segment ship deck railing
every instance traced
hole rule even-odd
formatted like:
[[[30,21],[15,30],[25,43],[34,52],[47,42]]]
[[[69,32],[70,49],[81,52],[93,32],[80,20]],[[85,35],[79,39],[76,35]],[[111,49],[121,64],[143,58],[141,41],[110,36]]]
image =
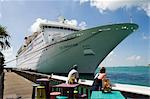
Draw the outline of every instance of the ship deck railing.
[[[142,86],[134,85],[125,84],[113,83],[112,86],[112,90],[119,91],[126,97],[134,98],[137,97],[141,97],[136,99],[138,99],[142,98],[143,99],[149,99],[150,95],[150,87],[146,86]],[[22,76],[33,82],[36,82],[36,79],[42,78],[46,78],[50,77],[50,83],[54,85],[61,84],[59,83],[64,83],[66,81],[67,77],[63,76],[55,75],[53,74],[51,75],[39,73],[27,71],[25,71],[14,69],[16,70],[11,70]],[[91,88],[93,81],[91,80],[80,79],[79,81],[79,85],[80,84],[78,89],[79,91],[79,93],[84,94],[86,94],[89,98],[91,94]]]

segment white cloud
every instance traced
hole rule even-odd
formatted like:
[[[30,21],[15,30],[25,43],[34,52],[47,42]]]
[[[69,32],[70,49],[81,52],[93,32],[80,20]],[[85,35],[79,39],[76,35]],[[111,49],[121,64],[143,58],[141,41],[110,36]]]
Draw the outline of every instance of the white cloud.
[[[150,40],[150,36],[143,36],[143,39],[148,40]]]
[[[78,24],[77,20],[73,19],[71,20],[65,20],[65,23],[70,25],[77,26]]]
[[[81,29],[85,29],[87,25],[86,22],[82,21],[79,25],[79,26]]]
[[[5,58],[5,62],[7,62],[9,63],[6,64],[7,67],[15,67],[16,65],[16,63],[15,58],[16,58],[14,52],[13,53],[13,48],[12,47],[10,48],[2,51],[2,52]],[[10,61],[12,62],[8,62],[9,61]],[[12,61],[10,60],[14,60]]]
[[[39,24],[42,23],[44,23],[48,21],[49,20],[45,19],[37,18],[35,22],[31,25],[30,30],[32,32],[36,32],[40,30]]]
[[[2,54],[3,53],[5,57],[8,57],[12,55],[13,49],[14,48],[9,48],[5,50],[2,50]]]
[[[90,1],[88,0],[80,0],[80,4]]]
[[[2,14],[0,12],[0,20],[2,18]]]
[[[87,25],[86,22],[82,21],[78,24],[78,21],[74,19],[70,19],[72,20],[65,20],[65,23],[71,25],[78,27],[82,28],[80,29],[85,29]]]
[[[102,64],[105,66],[116,66],[113,64],[117,64],[115,63],[116,57],[117,56],[114,51],[111,51],[107,56],[101,63]]]
[[[114,55],[114,51],[111,51],[108,55],[108,57],[110,57]]]
[[[145,40],[150,40],[150,36],[146,36],[143,32],[142,34],[142,38]]]
[[[80,2],[81,4],[86,2],[90,2],[90,5],[93,7],[97,7],[95,8],[99,9],[100,13],[104,13],[106,11],[114,11],[120,8],[128,8],[126,9],[133,7],[137,7],[137,9],[143,9],[150,18],[150,1],[148,0],[89,0],[91,1],[85,0],[80,0]]]
[[[141,58],[141,56],[136,56],[135,60],[140,60]]]
[[[32,32],[36,32],[41,30],[40,29],[39,24],[41,23],[45,23],[49,21],[46,19],[37,18],[36,20],[31,26],[29,30]],[[67,19],[63,22],[66,24],[67,24],[78,27],[78,25],[81,29],[85,29],[86,25],[87,27],[86,22],[82,21],[78,24],[78,21],[74,19],[68,20]]]
[[[147,3],[142,4],[141,8],[146,12],[149,17],[150,17],[150,1]]]
[[[105,61],[110,62],[112,62],[114,58],[116,55],[114,51],[111,51],[108,55],[106,59],[105,60]]]
[[[112,57],[116,56],[115,52],[113,51],[111,51],[108,55],[107,57]]]
[[[127,57],[127,60],[132,61],[137,61],[141,60],[141,56],[137,55],[134,55]]]

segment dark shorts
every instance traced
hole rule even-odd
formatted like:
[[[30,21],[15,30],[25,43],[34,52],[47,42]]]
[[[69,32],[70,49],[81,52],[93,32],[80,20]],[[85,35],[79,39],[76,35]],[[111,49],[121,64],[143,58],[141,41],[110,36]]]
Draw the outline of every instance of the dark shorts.
[[[102,80],[96,78],[95,80],[94,78],[94,82],[93,82],[91,90],[94,91],[96,91],[101,90],[102,86]]]

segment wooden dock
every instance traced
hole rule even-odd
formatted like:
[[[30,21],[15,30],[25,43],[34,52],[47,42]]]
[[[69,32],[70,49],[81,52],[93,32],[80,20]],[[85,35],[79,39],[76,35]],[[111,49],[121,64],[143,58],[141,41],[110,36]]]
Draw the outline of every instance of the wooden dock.
[[[4,94],[3,98],[6,99],[31,99],[32,95],[32,82],[28,80],[13,72],[5,72],[4,89]]]

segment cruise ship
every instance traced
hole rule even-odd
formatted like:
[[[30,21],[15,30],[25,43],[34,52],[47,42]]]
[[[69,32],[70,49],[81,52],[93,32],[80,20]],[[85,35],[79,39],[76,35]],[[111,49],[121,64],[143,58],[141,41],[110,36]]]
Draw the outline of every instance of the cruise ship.
[[[33,70],[38,72],[47,73],[57,73],[55,74],[64,73],[68,73],[71,68],[74,64],[77,64],[79,73],[87,74],[92,73],[94,73],[96,68],[113,49],[122,41],[129,35],[138,29],[138,25],[133,23],[126,23],[112,24],[100,26],[92,27],[94,28],[85,29],[83,30],[78,27],[67,24],[64,19],[63,21],[49,21],[44,23],[40,23],[39,28],[40,26],[40,31],[32,33],[30,36],[26,37],[24,43],[20,48],[17,53],[16,58],[17,68],[27,70]]]

